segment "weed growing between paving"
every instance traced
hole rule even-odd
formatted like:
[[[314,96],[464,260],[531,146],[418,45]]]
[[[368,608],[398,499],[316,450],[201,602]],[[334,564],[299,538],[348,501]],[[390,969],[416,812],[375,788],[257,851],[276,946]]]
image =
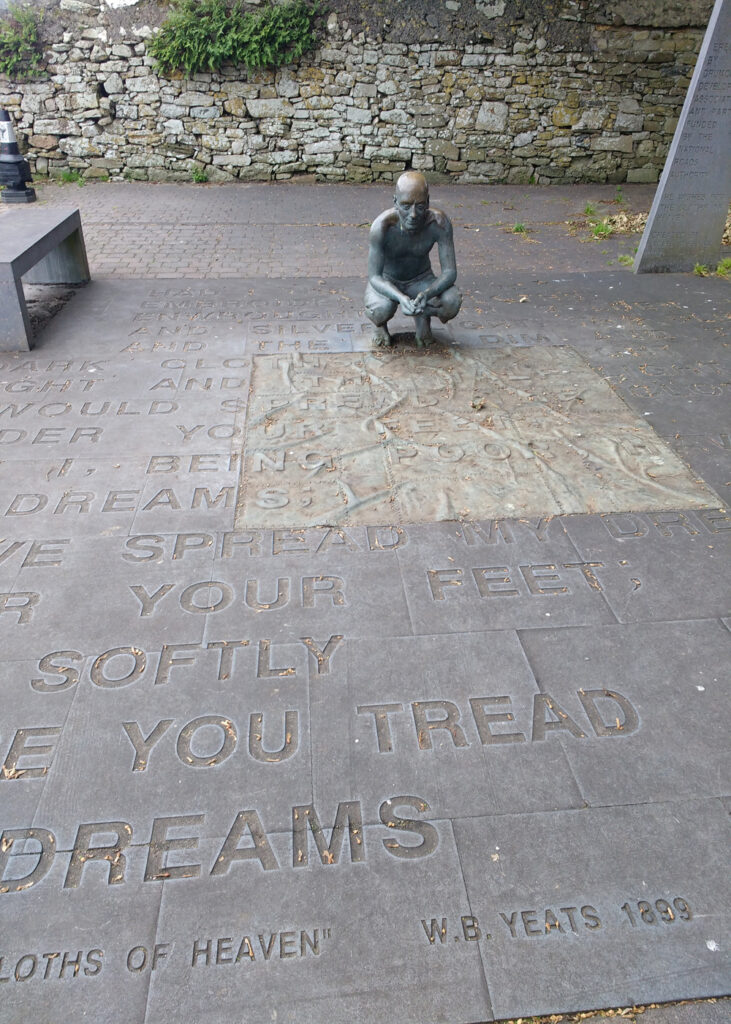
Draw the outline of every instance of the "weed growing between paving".
[[[731,258],[728,257],[721,260],[714,271],[708,265],[697,263],[694,267],[693,273],[698,276],[705,277],[715,275],[727,279],[731,274]]]
[[[291,0],[253,12],[245,11],[238,0],[229,10],[225,0],[174,0],[173,11],[161,27],[160,32],[148,41],[148,51],[157,62],[159,72],[165,75],[181,69],[189,77],[198,72],[218,70],[225,63],[245,66],[250,69],[262,67],[278,67],[297,60],[316,45],[315,20],[319,5],[302,0]]]
[[[613,228],[608,217],[594,223],[592,227],[592,233],[595,240],[601,240],[610,236],[613,232]]]

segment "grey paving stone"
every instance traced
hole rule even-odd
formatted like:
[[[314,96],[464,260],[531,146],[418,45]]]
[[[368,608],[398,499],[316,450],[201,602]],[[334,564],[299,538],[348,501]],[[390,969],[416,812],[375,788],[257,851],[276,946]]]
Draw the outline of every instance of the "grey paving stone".
[[[696,431],[712,434],[718,431],[727,432],[729,428],[727,380],[729,371],[717,366],[709,369],[700,366],[698,371],[675,372],[670,380],[654,378],[638,384],[629,374],[621,374],[625,378],[614,387],[629,403],[640,411],[649,424],[662,436],[681,434]]]
[[[697,856],[699,849],[721,849],[729,828],[719,801],[708,800],[557,812],[553,814],[495,816],[455,822],[455,834],[472,913],[491,938],[480,943],[496,1018],[725,994],[728,979],[726,889],[720,860]]]
[[[296,351],[306,354],[321,352],[349,351],[361,347],[371,338],[372,326],[366,317],[363,307],[364,284],[362,280],[356,279],[340,283],[337,292],[312,281],[307,295],[299,295],[300,289],[295,281],[284,281],[274,293],[260,292],[257,285],[257,296],[263,316],[249,323],[247,349],[250,354],[275,354]],[[282,303],[283,297],[289,299],[291,292],[295,295],[291,305]]]
[[[232,344],[240,349],[246,339],[248,322],[252,313],[252,294],[235,281],[204,282],[167,280],[122,280],[94,275],[95,279],[77,293],[72,301],[37,337],[33,355],[40,360],[50,349],[56,354],[77,353],[90,345],[98,356],[124,351],[129,355],[147,351],[165,354],[184,354],[188,359],[201,357],[214,349],[220,351]],[[99,318],[105,323],[103,332],[99,331]]]
[[[701,478],[714,490],[725,505],[731,504],[728,499],[731,492],[731,433],[714,429],[708,432],[697,432],[694,424],[690,432],[675,434],[665,437],[666,441],[695,472]]]
[[[409,545],[397,549],[415,633],[441,633],[475,631],[613,622],[615,618],[605,598],[603,578],[608,566],[597,550],[586,550],[579,556],[566,534],[562,517],[539,517],[514,520],[492,520],[467,524],[451,523],[428,524],[408,528]]]
[[[605,598],[620,622],[716,617],[728,613],[728,592],[724,567],[728,554],[727,532],[729,519],[727,511],[711,509],[568,517],[565,521],[566,529],[582,558],[596,559],[605,563],[603,582]]]
[[[681,621],[672,623],[620,625],[577,629],[521,631],[520,638],[541,689],[556,700],[558,708],[574,717],[567,703],[579,693],[592,721],[589,727],[564,718],[554,706],[552,720],[573,727],[554,729],[554,736],[565,750],[584,799],[592,806],[722,796],[731,791],[727,762],[727,732],[724,713],[729,637],[718,621]],[[567,678],[566,664],[573,666]]]
[[[0,547],[0,590],[6,593],[12,592],[13,586],[23,563],[31,554],[33,542],[31,541],[4,538]],[[33,560],[40,556],[33,553]]]
[[[93,459],[72,453],[68,459],[64,457],[70,449],[65,449],[55,458],[50,454],[44,459],[24,459],[19,449],[14,459],[8,459],[0,464],[0,483],[2,490],[0,517],[5,535],[20,540],[31,538],[39,541],[65,537],[78,543],[86,537],[127,535],[130,531],[135,513],[140,502],[140,481],[144,480],[150,459],[126,459],[109,457]],[[48,555],[37,555],[38,562],[51,560]]]
[[[507,813],[518,808],[527,811],[580,806],[584,803],[560,743],[533,741],[531,727],[538,688],[514,634],[505,632],[342,641],[343,656],[333,657],[331,674],[310,680],[313,784],[317,801],[329,806],[339,793],[363,798],[371,815],[385,792],[417,793],[427,801],[436,817]],[[576,693],[566,704],[575,715],[580,707]],[[543,721],[543,703],[534,712]]]
[[[239,475],[239,453],[219,452],[192,453],[185,451],[171,456],[152,455],[147,464],[145,478],[136,480],[140,497],[131,528],[134,533],[217,531],[232,530],[234,526]]]
[[[3,893],[3,931],[0,975],[3,981],[3,1019],[10,1024],[21,1024],[29,1020],[42,1021],[87,1019],[106,1024],[119,1020],[121,1012],[128,1021],[143,1021],[148,993],[162,883],[142,884],[145,850],[130,848],[125,852],[123,870],[130,875],[123,885],[108,885],[109,862],[90,861],[81,868],[78,887],[64,888],[70,856],[56,853],[47,874],[22,891]],[[14,860],[30,861],[14,872],[22,881],[39,862],[38,855]],[[162,950],[157,950],[158,969],[163,965]],[[146,950],[146,966],[141,967]]]
[[[349,334],[338,337],[326,323],[323,327],[323,334],[306,331],[302,332],[303,337],[281,337],[277,335],[256,337],[247,343],[247,352],[253,355],[288,353],[304,351],[309,354],[324,353],[334,353],[370,350],[371,330],[358,328],[358,335]]]
[[[631,369],[638,373],[637,388],[622,395],[641,413],[648,410],[641,400],[651,380],[638,367],[673,361],[686,368],[698,363],[729,362],[726,345],[728,301],[721,281],[711,281],[689,289],[688,278],[677,275],[654,275],[652,282],[639,283],[633,274],[554,274],[545,272],[529,274],[491,274],[487,279],[460,273],[460,284],[470,301],[452,324],[454,334],[459,343],[461,327],[465,327],[467,340],[473,345],[475,336],[487,344],[510,335],[541,344],[571,344],[596,367],[604,366],[608,374]],[[665,383],[656,381],[656,389],[669,408],[682,412],[683,397],[671,395]],[[703,397],[699,387],[686,397]],[[703,379],[689,378],[687,383],[703,385]]]
[[[227,453],[236,434],[232,426],[235,416],[246,405],[235,405],[236,399],[228,399],[229,405],[218,411],[215,422],[206,422],[205,403],[199,398],[183,402],[166,397],[143,400],[107,401],[100,399],[90,403],[78,401],[15,404],[19,416],[4,427],[0,440],[5,457],[39,460],[50,458],[63,462],[63,456],[92,459],[173,453],[186,447],[195,451]],[[43,409],[51,409],[53,419],[42,420]],[[86,417],[85,408],[93,409],[95,415]]]
[[[31,822],[47,782],[54,772],[59,742],[75,696],[72,688],[44,691],[40,688],[37,664],[27,659],[27,652],[14,644],[0,665],[0,691],[4,708],[0,733],[0,828],[25,827]],[[63,683],[62,677],[57,677],[57,683]]]
[[[463,267],[460,278],[469,288],[479,292],[484,308],[496,310],[510,308],[511,319],[517,323],[535,318],[537,312],[547,314],[546,321],[571,327],[581,323],[613,328],[620,333],[613,336],[619,344],[628,331],[638,330],[663,331],[682,345],[688,331],[696,330],[723,343],[725,335],[716,329],[722,327],[728,305],[726,289],[723,280],[712,278],[694,281],[686,275],[666,274],[641,279],[627,271],[603,272],[551,272],[550,268],[541,268],[538,272],[510,269],[486,274],[474,275],[468,267]],[[524,295],[528,301],[519,302]]]
[[[46,358],[8,360],[5,369],[7,380],[0,402],[0,448],[5,456],[38,459],[55,456],[64,448],[68,457],[128,456],[145,453],[174,452],[179,449],[230,452],[235,416],[246,408],[250,363],[239,344],[226,356],[185,358],[157,353],[112,353],[101,360]]]
[[[688,407],[687,399],[692,399],[696,408],[687,410],[701,419],[704,408],[723,418],[724,408],[723,398],[727,388],[728,364],[727,349],[723,339],[702,338],[702,331],[694,330],[680,342],[666,332],[662,338],[637,341],[623,346],[620,341],[608,341],[586,356],[616,390],[620,391],[628,402],[649,416],[664,404],[681,412]]]
[[[557,346],[565,344],[569,341],[569,337],[558,333],[551,327],[546,327],[535,318],[530,323],[514,325],[498,317],[491,318],[472,315],[459,320],[458,324],[446,325],[444,330],[448,332],[452,344],[459,348],[529,347],[535,345],[544,345]]]
[[[372,527],[370,543],[364,539],[363,528],[336,528],[321,530],[238,531],[229,537],[229,550],[252,548],[248,539],[265,537],[275,554],[259,554],[247,561],[244,573],[240,562],[224,560],[214,566],[214,579],[224,587],[212,596],[212,603],[219,605],[209,616],[223,634],[238,635],[242,631],[286,642],[293,637],[309,636],[324,642],[334,634],[352,637],[409,635],[412,630],[396,549],[369,547],[380,534],[388,545],[404,533]],[[179,603],[179,595],[175,594],[172,604]]]
[[[164,538],[149,541],[147,550],[137,546],[145,542],[114,537],[81,539],[76,536],[65,549],[48,541],[46,557],[52,561],[56,549],[65,560],[66,569],[52,575],[54,568],[22,570],[23,597],[12,598],[0,618],[0,642],[19,643],[39,657],[50,650],[69,649],[93,652],[128,646],[158,645],[162,620],[171,628],[177,628],[201,640],[210,597],[216,589],[209,586],[213,569],[212,550],[204,548],[184,565],[171,557],[169,565],[132,561],[128,556],[166,549]],[[168,550],[175,550],[172,538]],[[42,579],[34,574],[46,571]]]
[[[64,724],[49,780],[35,815],[34,823],[50,822],[60,849],[69,849],[74,839],[77,822],[122,820],[143,833],[152,817],[206,813],[205,835],[226,835],[232,798],[258,808],[269,829],[288,828],[292,804],[312,803],[307,676],[301,670],[308,654],[303,645],[275,645],[273,649],[243,637],[197,642],[190,634],[156,651],[145,652],[144,665],[138,655],[138,675],[118,687],[103,680],[117,673],[115,663],[131,664],[131,658],[111,657],[101,666],[86,663],[74,705]],[[267,677],[263,674],[270,664],[298,665],[301,669]],[[224,655],[224,645],[232,652],[230,663]]]
[[[382,827],[363,827],[355,864],[350,860],[347,837],[333,864],[321,863],[311,839],[307,863],[293,869],[290,835],[269,835],[270,846],[279,868],[263,872],[259,864],[234,863],[228,872],[217,877],[165,883],[157,940],[176,944],[165,970],[154,973],[145,1024],[162,1024],[178,1014],[203,1024],[222,1024],[241,1020],[242,1005],[251,1024],[273,1020],[309,1024],[383,1021],[387,1017],[426,1022],[450,1020],[491,1021],[490,1003],[476,942],[462,941],[441,957],[426,937],[435,913],[452,913],[457,922],[471,915],[448,822],[434,822],[438,847],[424,859],[394,858],[382,845],[395,834]],[[220,850],[221,843],[200,843],[204,872]],[[331,837],[323,813],[319,808],[326,841]]]

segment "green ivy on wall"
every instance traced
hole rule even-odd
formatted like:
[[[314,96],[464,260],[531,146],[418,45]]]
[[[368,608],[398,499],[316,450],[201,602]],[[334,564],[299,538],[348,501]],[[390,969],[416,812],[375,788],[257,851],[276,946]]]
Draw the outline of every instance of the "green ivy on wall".
[[[162,74],[182,70],[188,77],[198,72],[218,70],[224,63],[244,65],[248,68],[278,67],[296,60],[316,45],[315,20],[319,4],[305,0],[290,0],[252,12],[245,11],[238,0],[230,8],[224,0],[173,0],[173,11],[147,46],[148,51],[155,59]]]
[[[0,18],[0,72],[9,78],[17,81],[39,77],[45,73],[42,65],[43,49],[39,37],[39,26],[40,16],[32,7],[9,3],[7,14]]]

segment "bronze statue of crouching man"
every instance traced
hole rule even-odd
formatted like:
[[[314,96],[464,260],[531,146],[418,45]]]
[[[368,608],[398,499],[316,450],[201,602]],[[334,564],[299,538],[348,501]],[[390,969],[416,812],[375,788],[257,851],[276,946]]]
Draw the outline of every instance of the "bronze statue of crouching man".
[[[430,325],[430,316],[438,316],[443,323],[455,317],[461,307],[462,297],[455,284],[457,274],[451,221],[441,210],[430,208],[428,186],[423,174],[416,172],[405,172],[397,181],[393,207],[378,216],[371,226],[368,271],[369,282],[365,294],[366,313],[375,326],[373,341],[375,346],[382,347],[393,344],[387,325],[399,306],[406,315],[414,318],[416,344],[421,347],[433,341]],[[437,243],[441,273],[437,277],[432,270],[429,252]]]

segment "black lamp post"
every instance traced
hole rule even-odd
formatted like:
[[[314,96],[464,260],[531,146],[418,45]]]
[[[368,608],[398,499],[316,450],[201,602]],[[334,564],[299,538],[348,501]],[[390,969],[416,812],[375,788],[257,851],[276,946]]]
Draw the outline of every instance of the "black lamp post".
[[[0,192],[3,201],[10,203],[29,203],[36,200],[36,194],[33,188],[26,185],[32,181],[29,165],[25,159],[20,155],[11,119],[7,111],[0,107],[0,186],[5,186]]]

